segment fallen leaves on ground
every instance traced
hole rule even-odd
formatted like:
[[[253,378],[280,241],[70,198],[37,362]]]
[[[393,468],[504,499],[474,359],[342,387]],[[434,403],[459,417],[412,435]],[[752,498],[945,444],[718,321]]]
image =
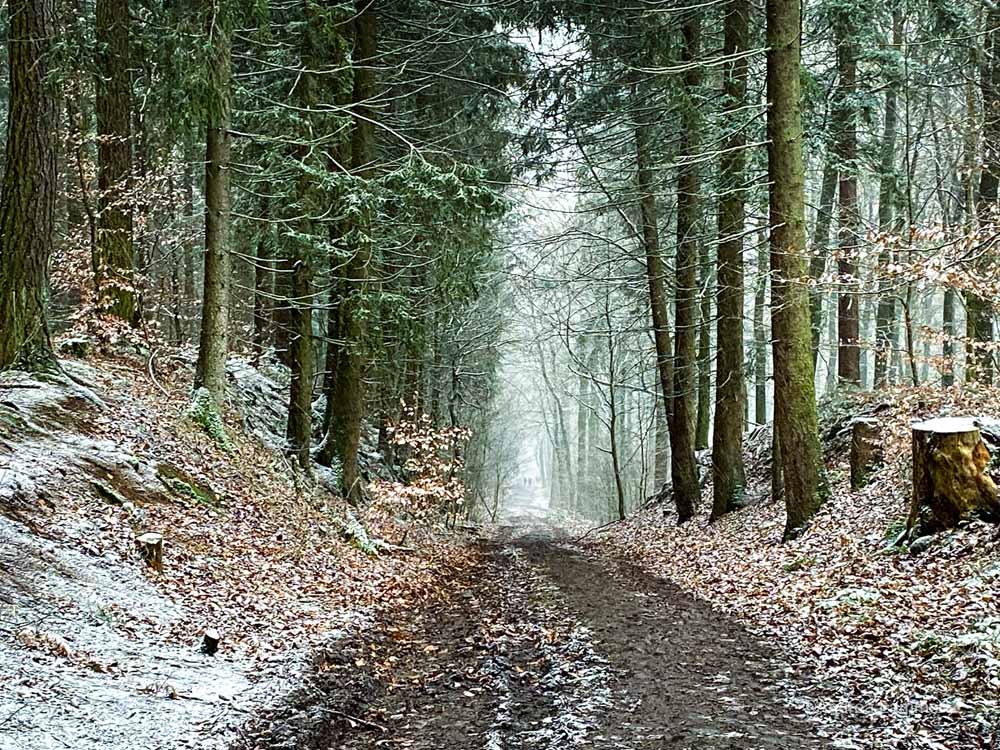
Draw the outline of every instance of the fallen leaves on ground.
[[[829,435],[831,495],[802,538],[783,544],[784,508],[766,499],[766,466],[757,461],[747,495],[765,498],[709,526],[707,518],[711,499],[704,498],[698,519],[678,528],[673,514],[655,506],[582,541],[595,550],[620,556],[672,581],[725,612],[734,615],[783,653],[790,670],[810,678],[814,688],[804,697],[845,748],[992,748],[1000,725],[1000,610],[996,590],[1000,577],[1000,537],[996,527],[977,520],[936,538],[926,553],[913,557],[891,543],[905,524],[910,488],[910,421],[937,415],[1000,414],[1000,391],[986,388],[943,389],[926,387],[857,396],[855,410],[882,404],[879,416],[886,462],[861,491],[850,491],[843,436]]]

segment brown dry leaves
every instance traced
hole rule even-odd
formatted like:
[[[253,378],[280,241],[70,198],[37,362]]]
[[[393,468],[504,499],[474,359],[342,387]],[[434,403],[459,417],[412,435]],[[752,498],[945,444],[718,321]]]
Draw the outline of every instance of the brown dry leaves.
[[[699,519],[680,529],[656,507],[600,535],[592,544],[644,566],[738,618],[782,652],[790,668],[814,679],[811,701],[846,748],[949,748],[988,747],[997,724],[997,692],[1000,688],[1000,607],[996,598],[1000,577],[1000,539],[995,528],[979,521],[940,537],[924,555],[915,557],[889,547],[907,512],[910,475],[910,420],[936,414],[1000,414],[1000,390],[966,388],[945,391],[939,388],[897,389],[879,396],[889,407],[879,415],[884,431],[885,465],[860,492],[850,492],[845,451],[834,451],[829,466],[832,495],[801,539],[782,545],[783,507],[763,500],[709,527],[707,523],[708,500]]]
[[[104,360],[97,365],[106,374],[101,391],[109,406],[92,427],[97,437],[111,438],[125,451],[141,458],[167,462],[213,490],[222,501],[217,508],[182,496],[174,502],[151,502],[142,507],[142,530],[164,534],[164,570],[160,575],[146,569],[134,551],[135,519],[121,509],[89,496],[61,498],[57,533],[72,540],[75,516],[95,520],[98,531],[76,540],[93,554],[115,554],[141,569],[166,594],[183,606],[184,618],[174,624],[167,638],[195,645],[205,627],[221,629],[224,649],[238,648],[255,655],[321,642],[333,629],[377,615],[380,610],[412,605],[435,592],[443,568],[464,565],[466,553],[422,526],[403,527],[395,520],[399,510],[388,496],[371,511],[357,516],[374,534],[396,543],[408,532],[408,544],[418,547],[418,554],[368,557],[341,537],[341,529],[348,507],[320,486],[296,473],[287,461],[242,432],[238,423],[227,424],[235,452],[227,454],[183,416],[190,392],[185,372],[159,375],[156,387],[134,362]],[[143,613],[128,613],[140,620]],[[166,400],[160,386],[171,395]]]

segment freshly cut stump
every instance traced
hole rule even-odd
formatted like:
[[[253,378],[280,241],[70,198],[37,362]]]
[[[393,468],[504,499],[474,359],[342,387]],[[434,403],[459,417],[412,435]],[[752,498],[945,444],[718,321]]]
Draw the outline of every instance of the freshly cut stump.
[[[149,532],[141,535],[136,538],[136,545],[142,557],[149,566],[158,572],[162,571],[163,565],[163,537],[161,534]]]
[[[955,527],[961,520],[977,515],[997,520],[1000,516],[997,487],[985,470],[990,460],[990,455],[982,440],[979,428],[972,418],[949,417],[930,420],[912,424],[912,437],[913,482],[908,530],[924,535]]]
[[[852,421],[852,430],[850,462],[851,480],[851,488],[855,490],[860,489],[864,486],[872,470],[881,465],[883,460],[881,440],[881,431],[878,423],[875,419],[868,417],[859,417]]]

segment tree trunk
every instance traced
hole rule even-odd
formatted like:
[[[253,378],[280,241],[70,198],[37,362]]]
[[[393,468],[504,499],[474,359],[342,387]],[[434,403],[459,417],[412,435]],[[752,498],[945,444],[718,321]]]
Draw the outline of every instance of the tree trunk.
[[[851,488],[855,490],[861,489],[865,484],[872,470],[882,462],[881,431],[878,423],[874,418],[856,418],[851,424],[852,434],[850,461],[850,474]]]
[[[364,375],[367,364],[366,347],[366,300],[372,257],[369,216],[361,216],[351,234],[354,238],[351,256],[346,266],[348,290],[342,305],[343,335],[346,342],[336,372],[335,397],[329,437],[335,440],[341,462],[343,489],[346,498],[355,503],[361,500],[362,488],[358,467],[358,457],[365,398]],[[374,66],[377,62],[377,29],[376,0],[356,0],[353,105],[354,118],[351,148],[351,170],[358,178],[369,179],[373,176],[375,158],[373,120],[376,114],[370,103],[375,93],[375,75]]]
[[[647,125],[639,125],[636,130],[637,180],[639,191],[643,241],[646,259],[646,268],[658,372],[660,385],[659,392],[663,402],[663,413],[669,426],[673,409],[673,376],[672,346],[667,309],[667,294],[664,281],[665,271],[659,246],[657,211],[649,150]],[[686,509],[678,504],[677,509],[679,518]]]
[[[578,395],[577,420],[576,488],[577,502],[577,511],[582,510],[586,501],[588,469],[588,453],[589,449],[588,430],[588,415],[589,393],[591,385],[589,379],[581,373],[578,377],[579,391]]]
[[[695,435],[695,447],[698,451],[708,449],[709,441],[711,410],[711,294],[711,271],[709,263],[707,246],[701,244],[699,292],[700,302],[699,306],[698,351],[697,411]]]
[[[912,435],[913,481],[908,529],[920,536],[955,527],[960,521],[976,514],[996,519],[999,510],[996,486],[985,470],[990,460],[990,454],[983,443],[979,429],[973,419],[952,417],[935,419],[914,424]]]
[[[609,413],[608,428],[610,447],[610,453],[617,505],[612,507],[612,513],[617,513],[617,520],[624,520],[626,516],[626,507],[625,492],[621,474],[621,468],[619,455],[617,383],[616,370],[615,343],[607,297],[605,297],[605,315],[607,324],[608,366],[608,397]]]
[[[801,6],[799,0],[767,0],[767,91],[770,104],[767,115],[772,285],[772,325],[775,392],[775,426],[780,439],[786,513],[785,537],[793,536],[807,523],[822,502],[825,483],[819,443],[810,339],[810,316],[807,291],[800,281],[805,275],[804,171],[802,148],[800,62],[800,24]]]
[[[837,337],[837,293],[836,289],[830,289],[829,296],[828,309],[826,315],[826,322],[828,345],[828,356],[827,369],[824,387],[827,394],[837,390],[838,350],[836,343]]]
[[[839,174],[834,159],[828,156],[825,162],[823,170],[819,205],[817,209],[809,271],[813,284],[810,290],[811,335],[814,370],[817,365],[821,334],[824,293],[819,283],[826,270],[834,201],[836,196]]]
[[[195,274],[195,250],[196,244],[194,232],[194,182],[195,178],[191,154],[186,160],[184,175],[185,184],[184,197],[184,209],[185,215],[190,221],[189,228],[192,236],[183,243],[184,273],[184,289],[185,307],[188,317],[188,324],[187,333],[193,338],[197,331],[198,311],[198,301],[196,293]]]
[[[764,425],[767,421],[767,336],[765,314],[766,293],[769,274],[769,254],[767,250],[767,234],[761,230],[757,253],[757,275],[754,299],[753,320],[755,405],[754,412],[756,425]]]
[[[655,413],[654,417],[655,431],[654,453],[653,492],[658,492],[666,484],[669,474],[670,457],[669,436],[666,415],[660,407],[661,401],[659,394],[661,389],[657,388],[654,406]]]
[[[262,188],[264,194],[260,199],[259,209],[262,222],[257,238],[254,265],[253,332],[253,349],[255,360],[259,361],[270,344],[270,312],[272,304],[271,299],[273,292],[272,254],[270,244],[272,230],[268,220],[270,205],[269,197],[270,185],[265,183]]]
[[[291,329],[289,358],[291,366],[288,421],[286,433],[290,449],[301,468],[308,471],[310,466],[310,449],[312,430],[312,389],[315,369],[312,333],[312,267],[308,248],[301,248],[292,264],[292,286],[294,300],[289,302],[291,309]]]
[[[839,257],[838,262],[838,375],[840,382],[861,385],[858,277],[857,256],[860,236],[857,200],[858,181],[857,172],[857,122],[856,85],[857,52],[854,27],[847,10],[834,24],[837,37],[837,57],[840,82],[834,110],[834,123],[837,138],[836,151],[840,166],[838,226]]]
[[[129,32],[129,0],[97,0],[95,7],[98,68],[96,101],[98,157],[98,183],[99,227],[94,265],[95,281],[101,307],[112,315],[135,325],[139,325],[140,317],[134,275],[132,198],[131,194],[132,158],[131,120],[132,114]]]
[[[990,237],[995,234],[998,188],[1000,181],[1000,7],[991,4],[987,13],[980,81],[983,107],[982,146],[982,165],[977,208],[981,227],[980,237]],[[993,354],[990,345],[993,339],[993,310],[991,301],[971,292],[965,294],[968,344],[967,351],[966,380],[992,384],[995,366]],[[987,270],[981,262],[977,270],[985,274]]]
[[[202,317],[195,383],[196,388],[205,387],[217,406],[221,406],[225,395],[231,265],[229,228],[230,224],[230,144],[229,123],[231,108],[231,52],[228,25],[223,18],[216,15],[217,8],[212,7],[207,21],[211,46],[210,59],[212,79],[217,87],[209,111],[206,138],[205,195],[205,251]]]
[[[677,232],[675,314],[675,357],[673,371],[673,407],[670,422],[673,492],[678,514],[678,523],[683,524],[693,517],[700,492],[694,446],[694,427],[696,387],[696,352],[695,297],[697,286],[698,245],[700,228],[698,197],[700,186],[698,166],[691,159],[698,153],[700,120],[695,97],[701,84],[702,74],[698,65],[701,29],[700,14],[694,12],[683,23],[684,44],[681,59],[689,66],[683,76],[684,93],[677,184]]]
[[[879,217],[879,230],[884,240],[888,234],[895,231],[893,212],[896,196],[895,148],[897,132],[897,91],[899,84],[899,78],[894,71],[888,82],[885,97],[885,117],[880,168]],[[887,384],[893,345],[893,326],[896,316],[896,299],[890,292],[888,280],[883,279],[880,283],[880,290],[876,318],[874,378],[874,388],[880,388]],[[892,16],[892,47],[898,51],[902,43],[902,10],[895,7]],[[879,257],[879,273],[884,273],[892,258],[887,241]]]
[[[942,348],[942,372],[941,383],[943,387],[951,387],[954,383],[954,339],[956,331],[955,326],[955,311],[956,293],[952,287],[947,287],[944,292],[942,315],[942,333],[943,337]]]
[[[8,0],[8,37],[9,83],[7,146],[0,203],[0,370],[16,367],[32,370],[51,368],[54,363],[46,314],[47,290],[47,269],[54,242],[54,216],[58,177],[56,124],[58,120],[59,102],[54,82],[50,80],[57,36],[54,0]]]
[[[746,93],[747,62],[744,56],[747,48],[749,8],[745,0],[729,0],[724,22],[724,57],[729,60],[723,70],[724,81],[723,88],[728,131],[725,137],[720,165],[721,195],[718,208],[717,339],[716,393],[712,458],[713,493],[712,520],[740,506],[745,483],[742,446],[743,427],[742,410],[746,398],[744,372],[743,323],[744,284],[743,271],[743,233],[745,221],[744,168],[745,160],[742,110]]]
[[[313,343],[313,269],[311,244],[313,203],[312,196],[312,169],[319,169],[320,165],[309,165],[311,146],[296,146],[295,160],[299,173],[296,182],[296,210],[299,215],[297,236],[287,237],[293,298],[287,301],[290,311],[289,363],[291,372],[288,417],[286,435],[290,450],[300,467],[308,472],[311,464],[310,451],[312,431],[312,398],[315,369]],[[313,132],[310,113],[319,106],[320,96],[313,71],[322,67],[316,36],[318,20],[310,4],[306,2],[301,47],[301,57],[303,68],[298,77],[292,95],[304,113],[300,137],[307,143]]]

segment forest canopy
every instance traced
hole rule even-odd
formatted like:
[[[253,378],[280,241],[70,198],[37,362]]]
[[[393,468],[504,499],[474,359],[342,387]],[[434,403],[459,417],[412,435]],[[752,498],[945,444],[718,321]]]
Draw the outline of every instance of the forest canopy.
[[[554,507],[598,520],[624,517],[666,486],[679,523],[692,519],[710,477],[713,521],[745,503],[744,436],[770,424],[774,495],[785,499],[787,536],[798,534],[827,495],[819,435],[820,402],[846,392],[892,387],[991,385],[995,376],[996,225],[1000,151],[998,10],[973,3],[768,0],[764,8],[739,0],[692,5],[666,0],[613,3],[321,1],[8,0],[6,17],[5,149],[0,200],[0,368],[52,371],[76,349],[186,352],[193,367],[190,414],[223,443],[228,361],[236,355],[273,370],[287,383],[286,450],[301,469],[332,467],[345,497],[362,503],[366,478],[358,453],[372,451],[401,469],[393,436],[408,419],[450,435],[445,452],[471,494],[463,512],[491,512],[530,452]]]

